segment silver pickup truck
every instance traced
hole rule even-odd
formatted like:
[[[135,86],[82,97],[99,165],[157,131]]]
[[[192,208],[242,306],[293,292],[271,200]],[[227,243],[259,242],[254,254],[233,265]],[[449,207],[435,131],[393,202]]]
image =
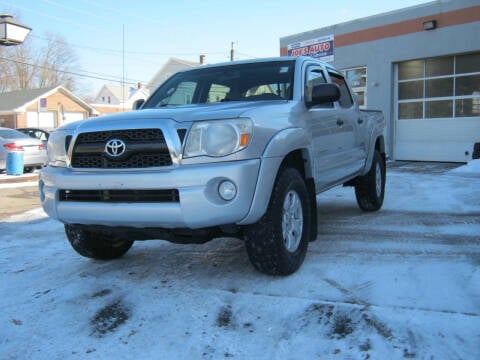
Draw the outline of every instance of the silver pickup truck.
[[[113,259],[127,252],[135,240],[160,239],[182,243],[202,243],[217,237],[238,237],[244,239],[248,256],[255,268],[267,274],[287,275],[296,271],[304,261],[309,241],[317,238],[317,194],[338,185],[354,186],[358,204],[363,211],[375,211],[382,207],[386,176],[383,114],[376,111],[360,111],[342,74],[329,64],[306,57],[283,57],[204,66],[175,74],[156,90],[146,102],[137,104],[135,111],[96,118],[66,125],[51,134],[48,144],[49,164],[41,171],[39,185],[42,205],[48,215],[64,223],[67,237],[73,248],[83,256],[99,259]]]

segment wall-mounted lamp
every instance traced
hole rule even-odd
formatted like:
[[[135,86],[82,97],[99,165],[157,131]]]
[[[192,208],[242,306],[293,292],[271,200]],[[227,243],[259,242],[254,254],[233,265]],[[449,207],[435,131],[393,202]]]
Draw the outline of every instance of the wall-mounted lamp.
[[[436,28],[437,26],[437,21],[435,20],[429,20],[431,21],[427,21],[423,22],[423,29],[429,31],[427,30],[432,30]]]

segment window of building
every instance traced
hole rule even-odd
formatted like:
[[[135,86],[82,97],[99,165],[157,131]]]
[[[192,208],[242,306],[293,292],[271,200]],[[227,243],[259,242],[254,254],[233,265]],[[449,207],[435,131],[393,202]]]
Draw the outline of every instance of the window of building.
[[[399,120],[408,119],[454,118],[480,116],[480,53],[432,58],[403,62],[398,64],[398,116]]]
[[[356,97],[358,104],[360,108],[366,108],[367,104],[367,67],[359,67],[355,68],[344,69],[343,72],[351,87]]]

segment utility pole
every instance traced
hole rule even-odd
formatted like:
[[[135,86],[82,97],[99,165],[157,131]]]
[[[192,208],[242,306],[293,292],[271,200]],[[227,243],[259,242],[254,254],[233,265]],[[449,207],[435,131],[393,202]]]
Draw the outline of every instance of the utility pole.
[[[230,57],[230,61],[234,61],[234,43],[232,40],[231,44]]]

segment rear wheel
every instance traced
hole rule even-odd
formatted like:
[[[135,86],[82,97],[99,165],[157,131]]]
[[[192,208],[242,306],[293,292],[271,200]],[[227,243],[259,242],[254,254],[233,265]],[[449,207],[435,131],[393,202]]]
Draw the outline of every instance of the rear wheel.
[[[245,233],[247,253],[251,262],[257,270],[270,275],[289,275],[296,271],[303,263],[308,247],[310,228],[312,224],[309,198],[307,188],[303,178],[295,168],[287,168],[281,171],[276,181],[267,212],[258,222],[247,227]]]
[[[357,202],[360,208],[365,211],[374,211],[378,210],[382,207],[384,198],[386,175],[385,162],[381,154],[376,150],[375,150],[371,167],[369,171],[366,175],[357,178],[355,186],[355,191]]]
[[[76,252],[85,257],[104,260],[114,259],[122,256],[130,249],[134,241],[121,238],[110,234],[97,232],[86,230],[80,225],[75,225],[65,224],[65,231],[68,239],[71,245]]]

